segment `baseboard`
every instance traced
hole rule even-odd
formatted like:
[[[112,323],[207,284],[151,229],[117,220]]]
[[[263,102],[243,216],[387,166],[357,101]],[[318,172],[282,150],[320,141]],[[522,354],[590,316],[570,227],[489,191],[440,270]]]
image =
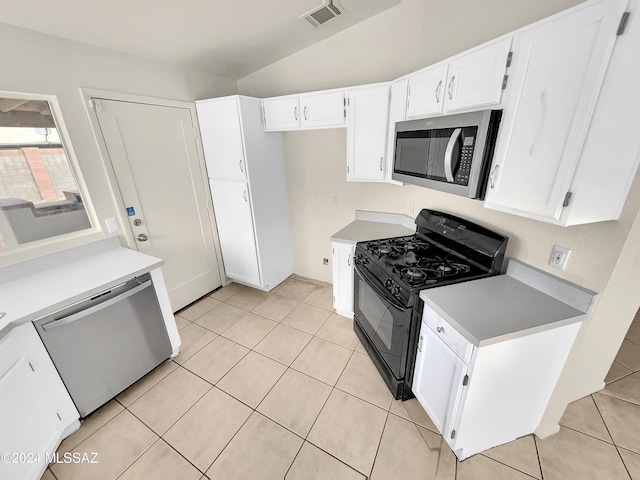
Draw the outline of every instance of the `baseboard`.
[[[594,385],[574,394],[568,402],[571,403],[582,398],[592,394],[601,390],[606,387],[606,383],[603,381],[595,385]]]
[[[542,439],[552,435],[556,433],[560,430],[560,426],[559,424],[555,424],[555,425],[545,428],[541,429],[537,429],[533,432],[538,438]]]

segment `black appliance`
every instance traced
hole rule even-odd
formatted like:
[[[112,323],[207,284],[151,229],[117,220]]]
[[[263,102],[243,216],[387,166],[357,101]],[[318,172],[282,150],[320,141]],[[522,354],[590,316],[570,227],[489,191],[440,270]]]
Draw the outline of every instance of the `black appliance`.
[[[423,209],[416,218],[417,231],[414,235],[362,242],[357,243],[355,251],[354,300],[354,330],[396,399],[407,399],[413,396],[411,389],[423,304],[418,294],[421,290],[500,274],[508,238],[469,221],[446,213]]]
[[[498,109],[474,112],[401,122],[396,123],[395,150],[392,178],[399,181],[439,190],[476,199],[484,199],[490,166],[493,156],[502,112]]]

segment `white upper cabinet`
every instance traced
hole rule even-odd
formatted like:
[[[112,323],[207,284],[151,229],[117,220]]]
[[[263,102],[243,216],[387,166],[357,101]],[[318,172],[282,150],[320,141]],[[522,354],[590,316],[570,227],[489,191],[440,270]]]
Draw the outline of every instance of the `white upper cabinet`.
[[[302,128],[316,128],[339,127],[345,125],[345,94],[343,90],[329,92],[300,95],[300,102],[302,111],[301,124]]]
[[[389,84],[382,84],[365,86],[349,89],[347,93],[348,104],[347,141],[347,180],[368,181],[383,181],[386,176],[387,166],[385,162],[389,104]]]
[[[473,50],[468,53],[457,56],[449,62],[446,88],[444,94],[444,112],[455,112],[473,107],[480,107],[500,104],[501,99],[504,77],[508,62],[512,38],[506,38]]]
[[[616,34],[622,14],[627,4],[627,0],[605,0],[586,4],[525,29],[514,38],[514,56],[510,74],[509,94],[504,100],[506,104],[488,186],[485,206],[491,208],[554,223],[572,224],[570,220],[560,220],[564,207],[569,205],[573,193],[579,193],[580,185],[572,183],[616,39]],[[611,117],[609,123],[614,122],[617,118]],[[600,132],[592,132],[596,137]]]
[[[454,57],[447,61],[414,73],[408,77],[409,85],[407,119],[411,119],[500,104],[504,77],[507,66],[511,44],[511,38],[503,38]]]
[[[447,63],[431,67],[423,70],[410,76],[408,80],[408,102],[406,114],[406,119],[414,119],[442,113],[444,100],[444,91],[446,86],[448,67]]]
[[[242,131],[238,113],[237,98],[229,98],[216,102],[216,110],[205,107],[201,103],[196,105],[207,169],[209,178],[244,181],[246,177],[246,169],[245,156],[242,138]]]
[[[262,101],[265,131],[280,131],[304,129],[329,128],[341,127],[345,126],[345,95],[344,90],[331,90],[298,95],[268,98]]]
[[[282,131],[296,129],[300,128],[300,109],[299,98],[296,96],[278,97],[270,99],[264,99],[262,102],[265,131]]]

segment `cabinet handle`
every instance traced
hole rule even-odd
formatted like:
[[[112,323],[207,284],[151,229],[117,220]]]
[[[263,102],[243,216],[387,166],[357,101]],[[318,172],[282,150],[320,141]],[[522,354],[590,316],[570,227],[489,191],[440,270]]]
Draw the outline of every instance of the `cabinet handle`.
[[[244,172],[243,164],[243,160],[241,158],[239,161],[239,168],[241,172]]]
[[[347,258],[347,262],[349,267],[351,266],[351,256],[350,254]]]
[[[452,93],[452,87],[455,80],[455,76],[456,75],[452,76],[450,81],[448,85],[448,96],[450,100],[453,98]]]
[[[298,107],[296,107],[298,106],[294,107],[294,117],[297,122],[298,118]]]
[[[440,90],[442,86],[442,80],[440,80],[436,88],[435,92],[436,102],[439,103],[440,103]]]
[[[495,177],[499,169],[500,165],[498,164],[496,165],[495,165],[490,175],[489,181],[490,185],[490,188],[493,189],[495,188]]]
[[[380,158],[380,163],[379,168],[381,173],[383,170],[383,157]]]
[[[419,344],[418,348],[419,352],[422,352],[423,340],[423,336],[421,335],[420,337]]]
[[[246,203],[248,200],[247,195],[247,191],[245,190],[243,193],[243,197]]]
[[[307,106],[305,106],[303,110],[304,117],[305,121],[308,120],[307,115]]]
[[[438,333],[444,333],[445,330],[444,327],[440,326],[438,326],[437,329],[436,329]]]

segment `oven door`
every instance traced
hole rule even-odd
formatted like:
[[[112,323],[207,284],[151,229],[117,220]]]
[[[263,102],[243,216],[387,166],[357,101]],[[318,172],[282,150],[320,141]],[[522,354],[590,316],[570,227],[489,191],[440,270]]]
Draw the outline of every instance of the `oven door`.
[[[406,358],[410,329],[412,309],[404,306],[396,299],[374,278],[369,275],[356,263],[354,279],[354,320],[366,335],[370,345],[365,347],[369,350],[369,346],[374,347],[376,356],[383,361],[388,371],[398,380],[402,380],[405,374]]]

